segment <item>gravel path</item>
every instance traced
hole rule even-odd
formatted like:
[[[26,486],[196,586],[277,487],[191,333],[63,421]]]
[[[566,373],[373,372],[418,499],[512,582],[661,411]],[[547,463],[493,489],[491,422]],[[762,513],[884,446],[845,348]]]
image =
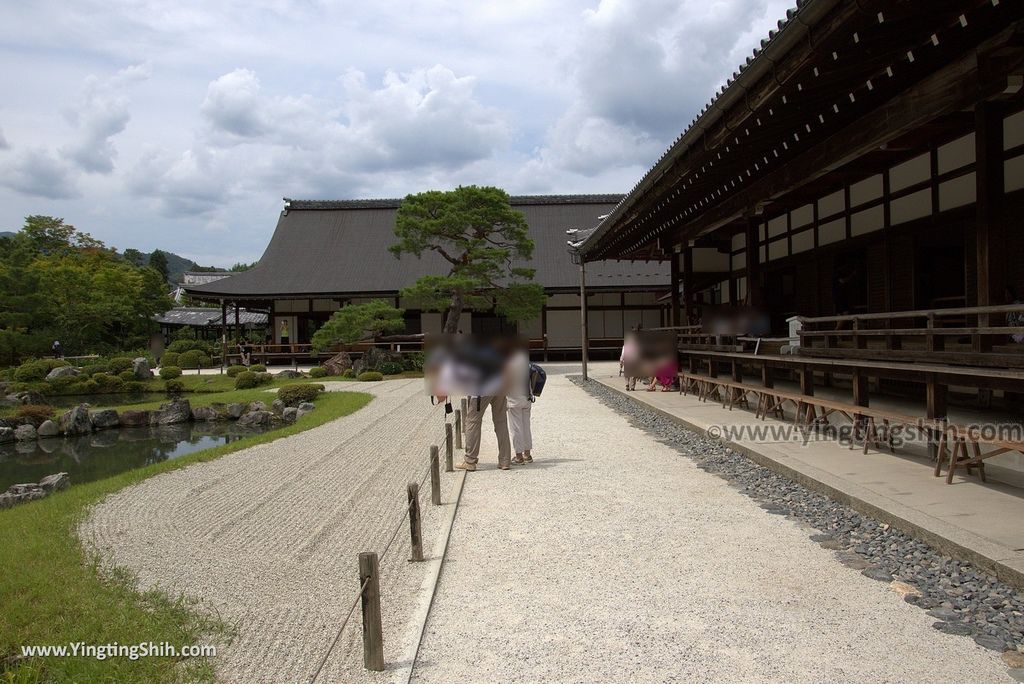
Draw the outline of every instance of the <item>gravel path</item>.
[[[220,682],[306,682],[331,642],[358,589],[357,556],[360,551],[383,549],[406,506],[406,482],[420,479],[427,469],[427,448],[443,434],[443,409],[431,406],[422,391],[422,379],[376,383],[329,383],[336,389],[370,392],[375,399],[356,413],[305,432],[156,477],[119,492],[95,507],[80,529],[83,540],[101,552],[109,562],[136,572],[141,587],[159,586],[173,595],[195,596],[237,628],[232,644],[222,647],[214,663]],[[392,664],[406,652],[402,639],[422,580],[423,564],[408,564],[408,534],[405,526],[381,566],[386,659]],[[388,673],[370,676],[362,668],[360,616],[357,609],[318,682],[388,680]],[[442,518],[441,511],[429,506],[429,484],[422,492],[425,546],[431,547]],[[445,488],[454,487],[454,475],[443,476]]]
[[[808,538],[816,530],[781,515],[773,515],[724,479],[700,469],[695,463],[562,377],[550,374],[546,392],[533,409],[537,463],[505,473],[495,470],[485,443],[482,462],[491,467],[468,475],[446,564],[416,665],[416,682],[769,681],[1010,682],[998,655],[964,638],[932,629],[935,618],[905,601],[889,587],[839,563],[834,553]]]

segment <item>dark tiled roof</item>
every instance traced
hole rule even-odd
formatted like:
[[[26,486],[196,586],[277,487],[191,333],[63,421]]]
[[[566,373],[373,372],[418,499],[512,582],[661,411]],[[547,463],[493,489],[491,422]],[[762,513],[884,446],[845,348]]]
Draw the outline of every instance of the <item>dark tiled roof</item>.
[[[221,326],[221,312],[220,308],[198,307],[177,307],[162,314],[153,317],[156,322],[167,325],[183,325],[195,327],[216,326]],[[267,313],[253,312],[242,309],[239,313],[239,322],[243,325],[265,325],[267,321]],[[233,325],[235,321],[233,308],[227,312],[227,321],[229,325]]]
[[[448,273],[447,263],[434,253],[425,253],[421,259],[407,255],[398,260],[387,249],[395,242],[394,229],[398,200],[358,200],[324,201],[291,200],[287,210],[281,213],[274,235],[258,264],[252,269],[212,283],[186,286],[186,291],[197,296],[253,298],[357,295],[394,293],[424,275]],[[536,269],[535,281],[551,291],[578,288],[578,269],[572,265],[567,249],[566,229],[589,229],[616,204],[620,195],[514,197],[511,202],[525,215],[536,246],[530,266]],[[596,287],[653,288],[668,287],[668,264],[609,261],[587,268],[588,285]]]

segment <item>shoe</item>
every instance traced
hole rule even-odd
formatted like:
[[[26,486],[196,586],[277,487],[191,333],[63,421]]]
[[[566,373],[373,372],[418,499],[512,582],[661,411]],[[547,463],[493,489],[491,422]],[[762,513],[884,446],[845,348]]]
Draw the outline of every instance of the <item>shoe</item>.
[[[522,455],[518,454],[512,458],[511,463],[517,465],[521,465],[525,463],[524,458]]]
[[[523,456],[523,462],[526,463],[532,463],[533,461],[532,455],[528,454],[529,453],[524,453]]]
[[[499,467],[498,465],[499,470],[510,470],[510,465],[508,464],[499,464]]]
[[[464,471],[471,472],[476,471],[477,467],[477,463],[471,463],[467,461],[464,461],[459,463],[454,466],[457,469],[466,470]]]

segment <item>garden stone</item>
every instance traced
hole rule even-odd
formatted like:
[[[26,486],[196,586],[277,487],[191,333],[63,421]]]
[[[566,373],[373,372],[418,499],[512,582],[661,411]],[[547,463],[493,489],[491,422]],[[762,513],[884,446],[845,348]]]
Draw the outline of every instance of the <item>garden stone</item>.
[[[1010,677],[1019,682],[1024,682],[1024,668],[1014,668],[1007,671]]]
[[[120,413],[120,425],[123,427],[144,427],[150,425],[151,421],[151,412],[144,410],[131,410]]]
[[[51,370],[47,375],[45,379],[46,381],[51,382],[57,379],[65,377],[71,377],[79,375],[80,371],[76,368],[69,366],[58,367]]]
[[[70,476],[64,472],[49,475],[41,479],[38,484],[40,488],[48,492],[61,490],[69,487],[71,483]]]
[[[0,443],[4,443],[11,442],[15,441],[15,430],[9,427],[0,427]]]
[[[184,423],[188,422],[191,417],[191,408],[188,400],[184,399],[176,399],[168,403],[161,405],[159,411],[155,412],[152,418],[153,422],[158,425],[168,425]]]
[[[0,406],[16,406],[21,404],[20,400],[18,396],[14,394],[7,394],[7,395],[0,397]]]
[[[1001,658],[1006,665],[1011,668],[1024,668],[1024,652],[1010,650],[1012,651],[1007,651],[1001,654]]]
[[[247,413],[240,417],[237,424],[244,427],[267,427],[272,424],[275,416],[270,411],[262,410],[255,410]]]
[[[248,406],[248,412],[257,412],[266,411],[266,406],[264,402],[260,401],[253,401]]]
[[[299,418],[311,412],[315,409],[315,405],[309,402],[301,402],[297,408],[296,418]]]
[[[937,622],[933,624],[934,628],[945,633],[953,635],[965,636],[971,634],[971,627],[962,623],[954,622]]]
[[[275,399],[272,403],[272,409],[274,412],[279,414],[283,412],[285,406],[284,402],[280,399]]]
[[[151,379],[155,376],[150,368],[148,360],[144,357],[138,357],[133,360],[132,372],[137,380],[146,380]]]
[[[286,421],[293,422],[298,418],[298,410],[293,407],[285,407],[282,413],[283,417]]]
[[[92,429],[92,424],[89,413],[88,404],[82,404],[75,407],[63,414],[59,418],[59,426],[62,432],[66,435],[82,435],[91,433]]]
[[[50,437],[56,437],[59,433],[59,429],[56,423],[52,420],[44,420],[36,431],[39,438]]]
[[[287,369],[275,374],[275,377],[291,379],[300,378],[304,377],[304,373],[291,369]]]
[[[192,418],[194,421],[207,422],[219,420],[219,415],[216,409],[211,406],[206,406],[204,407],[198,407],[192,410]]]
[[[233,419],[237,419],[241,417],[245,411],[245,406],[240,403],[232,403],[227,405],[226,410],[229,417]]]
[[[14,431],[15,440],[22,442],[35,440],[37,437],[37,432],[35,427],[30,424],[23,424],[16,428]]]
[[[34,391],[25,391],[19,393],[16,395],[21,405],[46,405],[47,403],[46,399],[41,393]]]
[[[342,351],[337,354],[322,364],[322,366],[330,376],[339,376],[352,367],[352,361],[350,355],[346,352]]]
[[[92,413],[91,418],[92,424],[94,429],[98,430],[118,427],[120,423],[118,413],[113,409],[104,409]]]

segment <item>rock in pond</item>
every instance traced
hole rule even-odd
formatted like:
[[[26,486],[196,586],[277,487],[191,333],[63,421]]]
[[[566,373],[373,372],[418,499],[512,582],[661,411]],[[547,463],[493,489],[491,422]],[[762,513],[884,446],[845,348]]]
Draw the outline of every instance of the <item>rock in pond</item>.
[[[220,415],[216,408],[209,406],[204,407],[198,407],[192,410],[192,420],[200,422],[210,422],[220,420]]]
[[[310,402],[301,402],[297,408],[297,417],[301,417],[311,412],[316,408],[314,404]]]
[[[9,427],[0,427],[0,443],[4,443],[11,442],[15,441],[15,430]]]
[[[149,365],[148,359],[144,357],[133,358],[132,369],[134,375],[137,380],[145,380],[152,379],[154,375]]]
[[[80,371],[76,368],[69,366],[53,368],[47,375],[45,379],[47,381],[52,381],[64,377],[71,377],[79,375]]]
[[[44,420],[37,429],[37,435],[42,438],[47,437],[56,437],[59,433],[59,429],[56,423],[52,420]]]
[[[40,488],[48,492],[66,489],[71,483],[70,476],[65,472],[61,472],[44,477],[38,483]]]
[[[280,414],[284,411],[285,406],[284,402],[280,399],[275,399],[272,403],[272,410],[276,413]]]
[[[255,401],[250,403],[249,404],[247,410],[250,412],[266,411],[266,404],[261,401]]]
[[[152,420],[151,411],[143,410],[128,410],[120,414],[120,425],[123,427],[142,427],[149,426]]]
[[[189,422],[191,415],[191,410],[189,401],[185,399],[176,399],[168,403],[160,405],[160,409],[151,416],[152,422],[157,425],[169,425]]]
[[[92,412],[91,417],[92,424],[94,429],[98,430],[118,427],[120,423],[119,417],[117,411],[113,409],[104,409]]]
[[[233,419],[237,419],[241,417],[245,411],[246,406],[240,403],[232,403],[227,405],[226,410],[229,417]]]
[[[37,430],[32,424],[24,424],[17,427],[14,431],[15,440],[20,442],[36,440],[37,436]]]
[[[58,422],[61,432],[67,435],[82,435],[91,433],[92,429],[92,424],[87,404],[82,404],[73,408],[60,416]]]

